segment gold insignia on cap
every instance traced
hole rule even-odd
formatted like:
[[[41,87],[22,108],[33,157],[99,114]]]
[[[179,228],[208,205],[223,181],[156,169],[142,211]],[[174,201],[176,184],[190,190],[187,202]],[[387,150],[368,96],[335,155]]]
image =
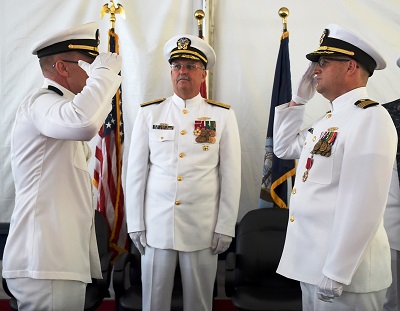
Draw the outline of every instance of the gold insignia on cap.
[[[98,28],[96,31],[95,37],[96,37],[97,44],[100,45],[100,33]]]
[[[319,43],[320,41],[320,45],[321,45],[326,35],[327,37],[329,34],[329,29],[326,29],[323,31],[323,35],[322,33]]]
[[[178,39],[177,44],[177,48],[180,50],[187,50],[191,43],[191,40],[185,37],[181,37],[183,38]]]
[[[355,53],[352,51],[342,49],[325,45],[323,47],[322,45],[325,38],[326,37],[328,37],[330,32],[329,29],[324,29],[319,41],[320,47],[316,50],[317,54],[329,54],[340,53],[351,56],[354,56]]]

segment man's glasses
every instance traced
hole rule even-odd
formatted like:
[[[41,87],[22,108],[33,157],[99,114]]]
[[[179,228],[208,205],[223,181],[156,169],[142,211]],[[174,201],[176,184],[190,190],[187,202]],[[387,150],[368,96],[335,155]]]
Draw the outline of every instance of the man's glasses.
[[[77,65],[78,61],[66,60],[61,60],[64,62],[72,63],[76,63]]]
[[[344,58],[330,58],[320,57],[318,61],[317,62],[320,67],[322,67],[326,66],[330,62],[335,62],[333,61],[340,62],[347,62],[351,60],[352,59]]]
[[[194,64],[172,64],[170,66],[172,70],[177,71],[182,70],[180,69],[185,68],[189,71],[192,71],[198,68],[199,69],[204,70],[206,69],[202,67]]]
[[[78,64],[78,61],[66,60],[61,60],[61,61],[69,63],[74,63]],[[55,65],[55,64],[53,64],[52,66],[54,69]]]

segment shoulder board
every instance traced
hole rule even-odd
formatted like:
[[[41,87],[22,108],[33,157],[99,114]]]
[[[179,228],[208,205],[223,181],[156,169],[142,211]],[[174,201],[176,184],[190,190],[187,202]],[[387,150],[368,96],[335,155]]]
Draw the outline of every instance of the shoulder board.
[[[379,103],[369,99],[360,99],[354,104],[357,106],[364,109],[374,106],[379,105]]]
[[[231,106],[226,104],[223,104],[223,103],[208,99],[205,100],[205,101],[210,104],[213,105],[221,107],[226,109],[230,109]]]
[[[49,84],[47,88],[52,91],[53,91],[58,94],[58,95],[63,96],[63,92],[54,86],[50,85]]]
[[[159,98],[161,99],[157,99],[152,101],[146,102],[140,105],[141,107],[145,107],[149,105],[156,104],[158,104],[166,100],[166,98]]]

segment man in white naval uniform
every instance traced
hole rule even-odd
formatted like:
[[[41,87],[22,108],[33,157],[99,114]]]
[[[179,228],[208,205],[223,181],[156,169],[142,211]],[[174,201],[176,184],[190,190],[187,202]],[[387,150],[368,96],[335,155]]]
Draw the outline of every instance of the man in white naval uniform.
[[[89,23],[51,34],[40,40],[34,45],[32,54],[37,55],[45,79],[42,87],[26,97],[18,109],[13,129],[11,144],[11,162],[16,192],[15,205],[11,219],[10,230],[4,252],[2,276],[7,280],[8,287],[17,300],[19,311],[57,310],[74,311],[83,310],[85,297],[86,285],[92,278],[101,278],[100,263],[95,236],[93,198],[91,178],[87,165],[90,150],[84,141],[88,141],[95,136],[111,109],[111,100],[121,82],[119,74],[122,59],[114,53],[98,53],[98,23]]]
[[[238,128],[234,111],[227,105],[203,99],[200,94],[200,87],[206,76],[206,69],[211,69],[215,61],[215,54],[212,48],[200,38],[188,34],[171,38],[164,47],[164,55],[171,65],[171,79],[174,90],[174,96],[151,103],[143,104],[136,119],[133,129],[128,161],[126,184],[126,208],[128,231],[132,240],[142,255],[143,309],[157,311],[170,310],[171,297],[175,269],[178,261],[181,270],[185,310],[212,310],[213,288],[217,267],[217,255],[228,248],[234,234],[239,202],[241,178],[241,153]]]
[[[369,99],[366,88],[367,81],[376,69],[383,69],[387,64],[373,47],[349,31],[335,24],[330,24],[321,37],[319,49],[305,56],[312,62],[294,92],[292,102],[276,107],[274,129],[274,152],[279,158],[292,159],[299,158],[295,182],[290,202],[290,214],[285,245],[277,272],[289,278],[300,281],[303,294],[303,311],[321,311],[382,310],[386,291],[391,283],[390,252],[387,235],[383,225],[383,219],[397,147],[397,133],[389,114],[381,105]],[[311,127],[301,132],[305,103],[314,95],[316,91],[329,100],[331,110]]]
[[[398,145],[396,160],[398,161],[394,164],[389,194],[384,217],[384,225],[388,235],[391,252],[391,259],[392,277],[393,281],[391,285],[387,290],[386,299],[383,310],[386,311],[400,311],[400,306],[399,302],[400,296],[400,280],[399,276],[400,270],[400,192],[399,179],[400,173],[399,169],[400,161],[400,150]],[[399,99],[383,106],[389,111],[397,130],[399,136],[400,122]],[[397,61],[397,64],[400,68],[400,57]]]

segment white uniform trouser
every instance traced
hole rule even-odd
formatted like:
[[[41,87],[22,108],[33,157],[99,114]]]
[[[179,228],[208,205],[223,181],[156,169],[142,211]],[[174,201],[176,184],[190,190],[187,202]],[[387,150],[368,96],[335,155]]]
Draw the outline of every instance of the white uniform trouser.
[[[400,311],[400,305],[398,302],[400,286],[400,279],[398,274],[400,271],[400,252],[396,250],[392,249],[391,250],[391,260],[392,278],[393,280],[391,285],[388,289],[386,295],[386,299],[383,310],[386,311]]]
[[[334,299],[330,302],[325,302],[317,298],[317,286],[302,282],[301,282],[303,311],[382,311],[387,289],[375,292],[365,293],[361,293],[343,292],[341,296]]]
[[[145,253],[142,257],[142,278],[143,300],[143,311],[169,311],[171,306],[171,300],[176,266],[179,258],[179,263],[182,279],[184,311],[203,311],[212,310],[213,295],[213,291],[217,268],[218,256],[213,254],[210,248],[202,250],[190,252],[182,252],[171,250],[153,248],[147,245],[145,249]]]
[[[6,280],[9,289],[16,299],[18,304],[18,310],[21,311],[79,311],[84,309],[85,296],[86,290],[86,283],[78,281],[64,280],[50,280],[26,278],[14,278]]]

